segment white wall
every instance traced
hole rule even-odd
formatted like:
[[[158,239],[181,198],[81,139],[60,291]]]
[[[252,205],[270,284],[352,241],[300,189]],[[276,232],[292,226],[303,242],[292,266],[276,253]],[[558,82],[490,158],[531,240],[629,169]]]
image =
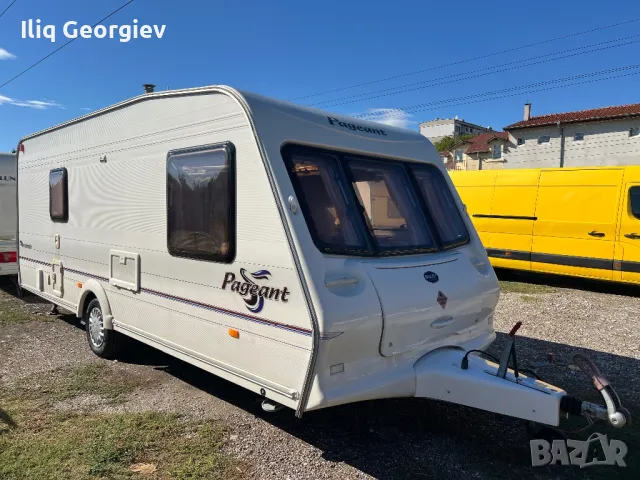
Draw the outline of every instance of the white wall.
[[[580,123],[563,125],[565,138],[564,167],[640,164],[640,136],[629,137],[629,128],[640,128],[640,118]],[[514,145],[507,156],[506,168],[535,168],[560,167],[560,149],[561,143],[560,130],[556,125],[552,126],[509,131],[510,139]],[[551,138],[549,143],[538,144],[538,137],[548,134]],[[584,141],[574,141],[575,133],[584,133]],[[526,141],[524,145],[517,145],[517,138],[522,138]]]
[[[435,125],[431,124],[426,125],[422,124],[420,126],[420,133],[424,136],[435,141],[442,138],[446,136],[454,136],[454,125],[453,120],[447,120]]]

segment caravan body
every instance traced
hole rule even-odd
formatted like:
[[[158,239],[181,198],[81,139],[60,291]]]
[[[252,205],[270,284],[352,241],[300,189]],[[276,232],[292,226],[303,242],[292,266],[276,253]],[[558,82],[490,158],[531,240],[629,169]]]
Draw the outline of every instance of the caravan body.
[[[414,131],[333,115],[221,86],[147,94],[22,139],[18,165],[19,229],[21,286],[85,318],[90,348],[101,355],[119,334],[130,336],[247,388],[273,401],[302,412],[361,400],[411,396],[437,398],[550,424],[558,424],[562,391],[532,379],[529,386],[492,375],[498,366],[471,355],[471,369],[460,369],[460,360],[467,350],[485,347],[494,340],[493,316],[499,293],[498,283],[482,245],[431,142]]]
[[[17,216],[16,191],[17,180],[16,179],[16,155],[12,153],[0,153],[0,276],[11,275],[16,275],[18,271],[16,240]]]

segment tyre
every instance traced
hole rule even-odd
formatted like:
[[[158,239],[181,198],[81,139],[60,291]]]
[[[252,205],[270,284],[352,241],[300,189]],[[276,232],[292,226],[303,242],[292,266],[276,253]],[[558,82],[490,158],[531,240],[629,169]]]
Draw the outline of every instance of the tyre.
[[[84,314],[84,319],[86,330],[86,334],[89,345],[91,349],[97,356],[108,359],[114,357],[118,351],[119,343],[118,332],[104,328],[103,319],[103,314],[102,309],[98,300],[94,298],[89,303]]]

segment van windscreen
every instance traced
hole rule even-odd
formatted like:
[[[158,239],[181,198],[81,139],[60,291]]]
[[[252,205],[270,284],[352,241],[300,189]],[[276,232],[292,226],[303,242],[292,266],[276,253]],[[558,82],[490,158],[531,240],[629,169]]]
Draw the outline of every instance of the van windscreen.
[[[470,241],[467,230],[445,178],[436,166],[350,155],[318,149],[289,145],[283,148],[283,156],[305,219],[315,244],[320,250],[328,253],[364,255],[401,255],[432,252],[461,245]]]

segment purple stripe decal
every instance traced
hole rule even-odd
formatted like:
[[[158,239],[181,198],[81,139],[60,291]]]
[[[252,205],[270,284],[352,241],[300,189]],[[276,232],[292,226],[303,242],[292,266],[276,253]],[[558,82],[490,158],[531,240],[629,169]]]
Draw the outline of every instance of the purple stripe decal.
[[[260,324],[274,327],[300,334],[307,336],[311,336],[311,330],[295,326],[285,324],[230,310],[184,298],[145,288],[141,288],[141,291],[153,295],[216,312],[237,318],[246,320]],[[108,283],[108,278],[103,277],[64,267],[66,271],[103,281]],[[22,259],[46,266],[51,266],[50,263],[44,262],[26,257],[19,257]]]

